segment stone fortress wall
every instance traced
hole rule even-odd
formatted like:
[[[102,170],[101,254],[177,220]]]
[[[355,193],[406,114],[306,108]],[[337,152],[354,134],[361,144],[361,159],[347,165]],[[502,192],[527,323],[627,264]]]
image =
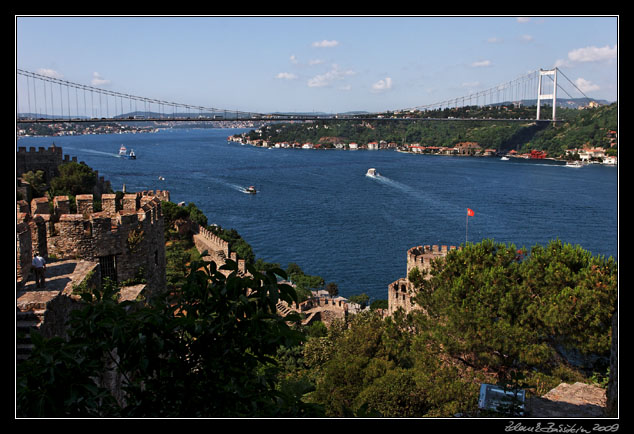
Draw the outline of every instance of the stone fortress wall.
[[[38,147],[40,148],[30,147],[27,151],[27,147],[19,147],[16,153],[16,178],[20,178],[24,174],[30,171],[35,171],[40,170],[44,172],[44,181],[48,183],[53,178],[59,175],[59,166],[64,163],[77,162],[77,157],[72,157],[63,154],[62,148],[58,147],[53,144],[50,148]],[[95,170],[97,178],[97,182],[92,193],[99,198],[103,192],[111,190],[110,182],[99,176],[99,172]],[[27,197],[26,189],[19,184],[17,190],[22,192],[24,197]]]
[[[238,264],[238,272],[243,275],[249,274],[247,273],[245,260],[241,259],[238,259],[236,252],[231,252],[229,243],[216,235],[207,229],[198,225],[195,225],[195,232],[193,236],[193,240],[197,250],[201,253],[207,250],[207,254],[203,259],[214,261],[218,268],[224,264],[226,259],[232,260]],[[229,273],[225,271],[227,275]]]
[[[161,200],[169,200],[169,191],[147,191],[123,196],[120,206],[116,204],[116,194],[105,194],[101,196],[102,211],[96,212],[92,194],[76,196],[77,214],[71,214],[68,196],[56,196],[51,202],[46,198],[34,198],[30,205],[23,200],[17,202],[17,258],[18,281],[23,283],[29,274],[32,254],[37,251],[46,258],[53,257],[59,260],[76,259],[98,262],[103,267],[101,271],[118,282],[140,277],[146,279],[149,291],[154,292],[163,290],[165,285],[165,270],[164,225],[161,209]]]
[[[422,272],[431,268],[432,261],[440,258],[444,258],[450,250],[457,249],[454,246],[423,245],[410,248],[407,252],[407,270],[406,277],[397,280],[391,283],[388,287],[388,315],[391,315],[401,307],[407,313],[417,308],[413,300],[416,294],[414,287],[407,277],[413,268],[417,268]]]
[[[62,155],[62,149],[54,146],[48,149],[19,148],[16,154],[16,191],[22,193],[16,205],[16,362],[24,361],[31,352],[30,331],[37,328],[46,337],[64,336],[66,321],[70,312],[78,306],[75,287],[81,284],[91,288],[101,286],[106,276],[123,285],[120,300],[133,300],[141,296],[149,298],[165,289],[166,258],[165,254],[164,223],[161,202],[171,200],[168,191],[147,191],[124,195],[119,200],[115,194],[104,194],[103,191],[110,191],[109,183],[98,177],[97,187],[89,194],[75,196],[77,212],[71,212],[70,197],[64,196],[24,200],[30,196],[28,184],[21,181],[21,176],[28,171],[43,170],[47,184],[54,177],[59,175],[59,165],[77,159]],[[46,288],[37,288],[32,277],[31,261],[37,251],[47,260]],[[101,203],[101,210],[96,206]]]

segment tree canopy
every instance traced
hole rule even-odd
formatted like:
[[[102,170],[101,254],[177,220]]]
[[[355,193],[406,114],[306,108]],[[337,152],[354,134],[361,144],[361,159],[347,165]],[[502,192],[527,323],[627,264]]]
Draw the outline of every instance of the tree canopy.
[[[617,290],[617,266],[613,258],[594,257],[580,247],[553,241],[546,246],[535,245],[530,252],[524,249],[485,240],[477,244],[468,244],[461,250],[451,251],[443,261],[437,261],[428,274],[428,279],[419,279],[416,301],[426,314],[419,316],[429,337],[443,346],[449,354],[474,367],[502,371],[514,368],[547,369],[564,349],[573,349],[586,354],[609,355],[612,316],[616,310]]]

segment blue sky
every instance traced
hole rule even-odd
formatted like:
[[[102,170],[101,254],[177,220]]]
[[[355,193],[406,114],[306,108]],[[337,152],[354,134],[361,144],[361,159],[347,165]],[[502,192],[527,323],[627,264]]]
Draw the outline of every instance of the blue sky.
[[[618,100],[618,17],[573,17],[542,16],[390,17],[224,17],[80,16],[54,17],[16,16],[16,67],[22,69],[114,91],[179,103],[253,112],[302,111],[344,112],[352,110],[381,111],[427,105],[490,88],[536,70],[557,67],[589,97],[614,101]]]

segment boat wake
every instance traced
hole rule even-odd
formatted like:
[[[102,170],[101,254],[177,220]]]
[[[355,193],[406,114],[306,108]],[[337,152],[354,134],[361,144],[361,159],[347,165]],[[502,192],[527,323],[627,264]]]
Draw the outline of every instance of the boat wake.
[[[208,178],[209,180],[213,182],[224,186],[246,194],[252,194],[248,187],[246,187],[219,179]]]
[[[420,190],[400,182],[381,175],[376,175],[365,175],[368,177],[378,182],[408,195],[424,203],[428,206],[442,208],[449,214],[453,213],[459,216],[462,211],[461,205],[453,203],[441,198],[435,197],[428,192]]]
[[[407,193],[417,195],[421,194],[411,187],[407,185],[391,179],[382,175],[378,174],[372,175],[366,174],[367,177],[377,181],[383,184],[400,190]]]
[[[117,158],[126,158],[126,156],[121,155],[113,153],[106,152],[80,148],[80,151],[92,154],[102,155],[109,156]],[[72,148],[67,148],[70,149]]]

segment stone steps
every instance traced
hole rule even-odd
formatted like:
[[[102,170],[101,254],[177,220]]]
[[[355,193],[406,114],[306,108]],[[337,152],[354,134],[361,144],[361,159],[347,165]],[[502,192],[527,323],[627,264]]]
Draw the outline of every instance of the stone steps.
[[[293,312],[293,309],[289,308],[287,304],[283,301],[279,301],[276,305],[276,309],[278,313],[281,317],[286,317],[289,313]]]
[[[18,309],[16,312],[16,362],[19,363],[27,359],[31,354],[33,347],[30,336],[31,331],[39,329],[44,317],[45,309],[35,309],[23,311]]]

